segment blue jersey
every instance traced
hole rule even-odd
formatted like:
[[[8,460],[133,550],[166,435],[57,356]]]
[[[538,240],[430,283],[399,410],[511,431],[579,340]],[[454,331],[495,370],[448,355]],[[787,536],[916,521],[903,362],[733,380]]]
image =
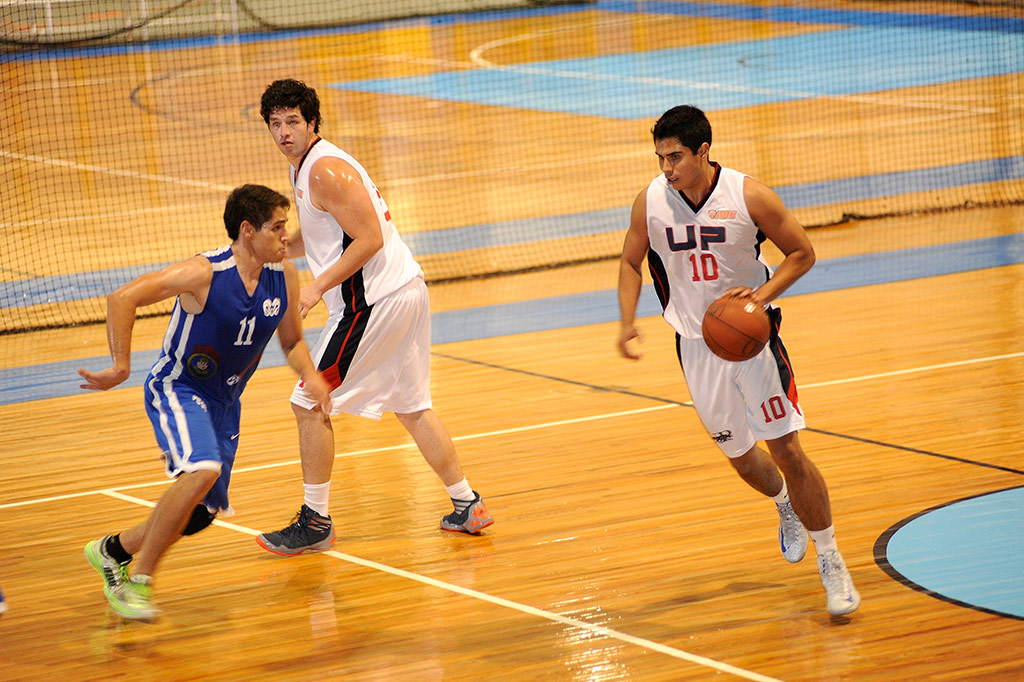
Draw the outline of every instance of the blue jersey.
[[[196,315],[182,311],[180,300],[176,301],[163,343],[161,355],[151,370],[147,383],[158,382],[185,383],[209,401],[222,405],[236,402],[257,366],[266,345],[273,335],[287,308],[287,288],[282,263],[264,264],[256,290],[249,296],[239,274],[231,247],[227,247],[201,254],[213,265],[213,275],[204,310]]]

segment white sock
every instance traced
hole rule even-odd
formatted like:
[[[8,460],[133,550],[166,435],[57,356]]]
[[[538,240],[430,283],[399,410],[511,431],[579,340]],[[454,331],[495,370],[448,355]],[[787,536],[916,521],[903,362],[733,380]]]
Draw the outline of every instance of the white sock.
[[[825,552],[838,549],[833,525],[825,529],[816,531],[808,529],[808,533],[814,544],[818,555],[824,554]]]
[[[329,516],[330,481],[319,484],[303,484],[304,490],[304,503],[319,514],[326,517]]]
[[[777,505],[781,505],[785,504],[789,502],[788,490],[786,482],[783,477],[783,484],[780,492],[772,498]]]
[[[471,502],[474,498],[474,494],[465,477],[462,480],[450,486],[445,486],[448,493],[451,499],[466,502]],[[457,504],[456,506],[457,511],[461,511]],[[463,508],[468,505],[467,503]]]

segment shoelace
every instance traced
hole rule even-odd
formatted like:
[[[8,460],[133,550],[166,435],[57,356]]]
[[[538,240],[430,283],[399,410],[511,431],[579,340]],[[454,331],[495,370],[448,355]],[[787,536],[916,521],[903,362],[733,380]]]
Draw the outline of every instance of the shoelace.
[[[292,524],[280,531],[281,535],[285,537],[290,537],[298,534],[306,530],[311,530],[317,532],[322,532],[329,526],[314,517],[312,511],[303,510],[294,517]]]

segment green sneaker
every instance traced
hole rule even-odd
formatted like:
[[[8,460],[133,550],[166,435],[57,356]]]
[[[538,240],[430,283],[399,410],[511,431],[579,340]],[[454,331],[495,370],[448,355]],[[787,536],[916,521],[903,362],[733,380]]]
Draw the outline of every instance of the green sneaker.
[[[84,553],[86,559],[89,563],[104,579],[104,593],[109,599],[112,592],[128,580],[128,563],[120,564],[106,554],[103,548],[108,536],[92,541],[85,546]]]
[[[107,595],[108,601],[116,613],[124,619],[153,622],[161,612],[151,603],[152,589],[150,576],[137,575],[124,581],[117,589],[113,590]]]

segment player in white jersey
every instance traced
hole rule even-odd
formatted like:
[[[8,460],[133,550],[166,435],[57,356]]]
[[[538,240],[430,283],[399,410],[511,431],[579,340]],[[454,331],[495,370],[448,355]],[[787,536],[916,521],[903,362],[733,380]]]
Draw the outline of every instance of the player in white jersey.
[[[145,405],[170,478],[174,479],[148,518],[125,531],[94,540],[85,547],[85,558],[104,578],[104,593],[113,609],[125,619],[151,621],[159,614],[151,602],[151,579],[162,556],[182,535],[191,535],[211,525],[218,512],[229,512],[228,486],[238,444],[241,394],[275,330],[288,361],[323,408],[329,406],[329,385],[317,371],[303,337],[298,309],[299,281],[295,265],[286,262],[288,198],[260,185],[245,185],[234,190],[225,204],[224,223],[232,244],[141,276],[108,296],[107,334],[113,366],[97,372],[80,369],[84,389],[106,390],[121,384],[130,374],[131,337],[137,308],[177,296],[160,355],[145,384]]]
[[[291,164],[291,177],[299,218],[299,232],[292,236],[288,257],[305,256],[315,278],[300,291],[300,311],[303,318],[322,298],[330,314],[313,351],[317,365],[332,387],[332,416],[345,412],[376,419],[391,410],[412,436],[426,460],[442,481],[455,509],[441,519],[441,529],[476,534],[494,522],[479,494],[467,482],[448,431],[433,411],[430,395],[430,310],[422,270],[397,232],[386,203],[364,168],[350,155],[318,136],[322,122],[317,92],[300,81],[286,79],[273,82],[261,97],[261,113],[276,144]],[[300,382],[290,398],[298,426],[304,486],[304,503],[292,524],[282,530],[259,535],[256,542],[269,551],[286,556],[328,549],[336,539],[329,511],[330,480],[335,456],[334,434],[329,420],[322,420],[311,397]]]
[[[816,257],[805,231],[774,191],[756,180],[709,160],[711,126],[703,112],[693,106],[678,106],[661,115],[652,131],[662,174],[641,191],[634,202],[621,258],[618,288],[621,318],[618,346],[624,358],[639,359],[630,342],[643,339],[635,325],[635,314],[642,283],[641,268],[645,256],[667,321],[676,332],[678,357],[696,410],[707,431],[745,482],[775,501],[780,518],[779,537],[782,554],[789,562],[801,561],[808,547],[808,533],[818,553],[818,567],[831,615],[851,614],[861,603],[837,546],[825,480],[799,444],[798,432],[805,425],[788,356],[779,336],[781,313],[771,303],[813,266]],[[701,325],[704,313],[713,301],[727,293],[766,307],[772,322],[771,340],[758,356],[743,362],[728,362],[714,355],[702,340]],[[767,238],[786,256],[773,274],[761,255],[760,246]],[[768,454],[757,445],[758,440],[766,441]]]

